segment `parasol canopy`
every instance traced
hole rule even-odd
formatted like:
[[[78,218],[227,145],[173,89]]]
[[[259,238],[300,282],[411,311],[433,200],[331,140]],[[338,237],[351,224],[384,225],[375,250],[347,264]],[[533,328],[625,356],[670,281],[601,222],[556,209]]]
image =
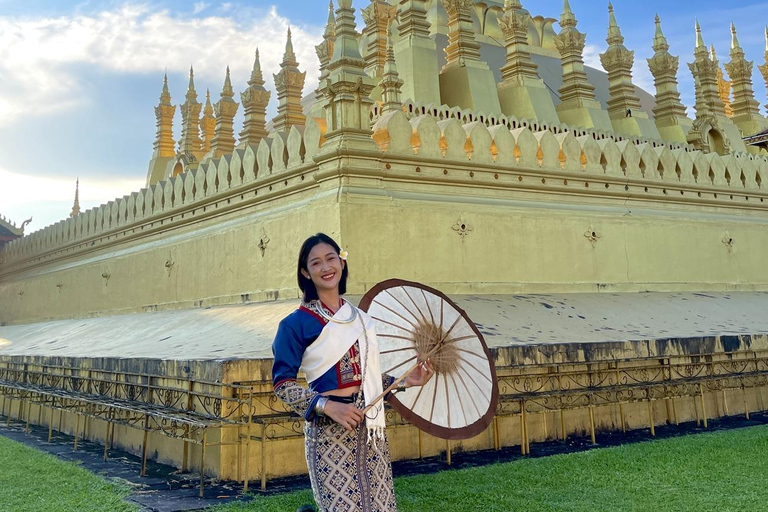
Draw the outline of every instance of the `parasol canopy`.
[[[375,321],[381,357],[381,372],[398,378],[420,361],[429,358],[435,371],[434,377],[424,386],[408,388],[405,392],[394,393],[389,399],[390,405],[405,419],[427,433],[445,439],[457,440],[470,438],[483,432],[493,419],[498,399],[498,388],[493,361],[482,335],[465,313],[440,291],[418,283],[395,279],[375,285],[361,300],[360,308],[368,313]]]

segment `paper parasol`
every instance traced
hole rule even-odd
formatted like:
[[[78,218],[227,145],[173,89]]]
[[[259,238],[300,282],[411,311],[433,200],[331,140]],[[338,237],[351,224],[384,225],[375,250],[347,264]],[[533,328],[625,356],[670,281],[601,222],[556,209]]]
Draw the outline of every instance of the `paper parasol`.
[[[482,335],[465,313],[440,291],[418,283],[394,279],[377,284],[362,299],[359,307],[373,317],[379,342],[382,372],[397,377],[411,369],[419,361],[429,356],[436,374],[425,386],[408,388],[405,392],[393,393],[388,402],[402,417],[422,430],[439,438],[454,440],[467,439],[483,432],[493,419],[498,399],[498,388],[493,361]]]

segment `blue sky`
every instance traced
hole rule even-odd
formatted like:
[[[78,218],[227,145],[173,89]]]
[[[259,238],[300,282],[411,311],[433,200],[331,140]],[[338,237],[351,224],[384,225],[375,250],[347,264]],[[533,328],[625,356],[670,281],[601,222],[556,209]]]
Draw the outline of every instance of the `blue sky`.
[[[314,47],[320,40],[327,13],[327,0],[251,1],[136,1],[0,0],[0,212],[18,222],[34,215],[31,232],[65,217],[71,208],[75,180],[80,177],[82,207],[89,208],[136,190],[143,185],[155,130],[154,108],[160,91],[163,72],[167,69],[174,103],[182,103],[190,64],[195,65],[197,89],[202,102],[208,86],[216,102],[227,64],[231,66],[235,88],[242,91],[249,74],[255,48],[259,46],[266,75],[276,72],[282,55],[285,30],[290,22],[299,59],[307,74],[307,91],[316,85],[318,72]],[[674,55],[681,55],[680,83],[685,105],[693,104],[693,85],[686,63],[692,61],[694,17],[699,17],[707,44],[714,43],[722,63],[727,61],[730,42],[729,21],[734,20],[748,58],[762,65],[764,49],[764,27],[768,22],[768,2],[743,1],[729,3],[706,0],[687,2],[614,0],[614,7],[628,47],[636,52],[636,82],[653,92],[652,80],[643,59],[651,56],[655,12],[660,15]],[[570,0],[582,30],[588,34],[586,60],[596,66],[598,53],[606,48],[607,8],[601,1]],[[522,0],[531,13],[559,18],[562,0]],[[759,103],[766,103],[765,84],[756,69],[753,79]],[[356,9],[367,6],[369,0],[353,0]],[[177,112],[175,135],[178,139],[180,118]],[[274,114],[276,102],[274,96],[269,111]]]

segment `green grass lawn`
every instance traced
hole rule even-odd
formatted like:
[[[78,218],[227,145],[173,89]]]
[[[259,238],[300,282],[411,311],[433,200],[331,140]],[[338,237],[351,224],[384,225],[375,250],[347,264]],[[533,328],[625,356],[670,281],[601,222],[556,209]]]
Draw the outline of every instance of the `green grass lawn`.
[[[725,512],[768,511],[768,425],[751,428],[682,437],[605,449],[536,459],[527,459],[490,466],[396,479],[396,488],[399,510],[403,512],[462,512],[466,511],[533,512],[563,511],[574,512]],[[299,493],[257,499],[249,504],[236,504],[214,508],[215,512],[294,512],[301,503],[312,503],[311,492]]]
[[[131,492],[128,487],[108,482],[73,463],[64,462],[53,456],[15,442],[0,436],[0,512],[133,512],[139,508],[123,500]]]
[[[768,426],[709,433],[536,459],[523,459],[513,462],[436,474],[396,479],[396,490],[400,512],[441,512],[476,511],[533,512],[561,511],[576,512],[717,512],[768,511]],[[74,465],[0,437],[0,511],[135,511],[135,507],[123,501],[130,490],[108,482]],[[294,512],[301,504],[313,502],[309,490],[295,493],[257,498],[248,503],[238,503],[211,508],[210,512]]]

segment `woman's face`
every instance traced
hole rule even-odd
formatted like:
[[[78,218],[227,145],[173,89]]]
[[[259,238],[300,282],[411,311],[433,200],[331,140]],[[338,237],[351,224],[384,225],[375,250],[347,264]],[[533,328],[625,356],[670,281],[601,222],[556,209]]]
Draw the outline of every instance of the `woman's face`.
[[[326,243],[320,243],[312,248],[309,254],[307,262],[307,270],[302,270],[302,274],[307,278],[311,279],[319,293],[338,289],[339,283],[341,279],[344,263],[340,258],[338,254],[332,246]]]

